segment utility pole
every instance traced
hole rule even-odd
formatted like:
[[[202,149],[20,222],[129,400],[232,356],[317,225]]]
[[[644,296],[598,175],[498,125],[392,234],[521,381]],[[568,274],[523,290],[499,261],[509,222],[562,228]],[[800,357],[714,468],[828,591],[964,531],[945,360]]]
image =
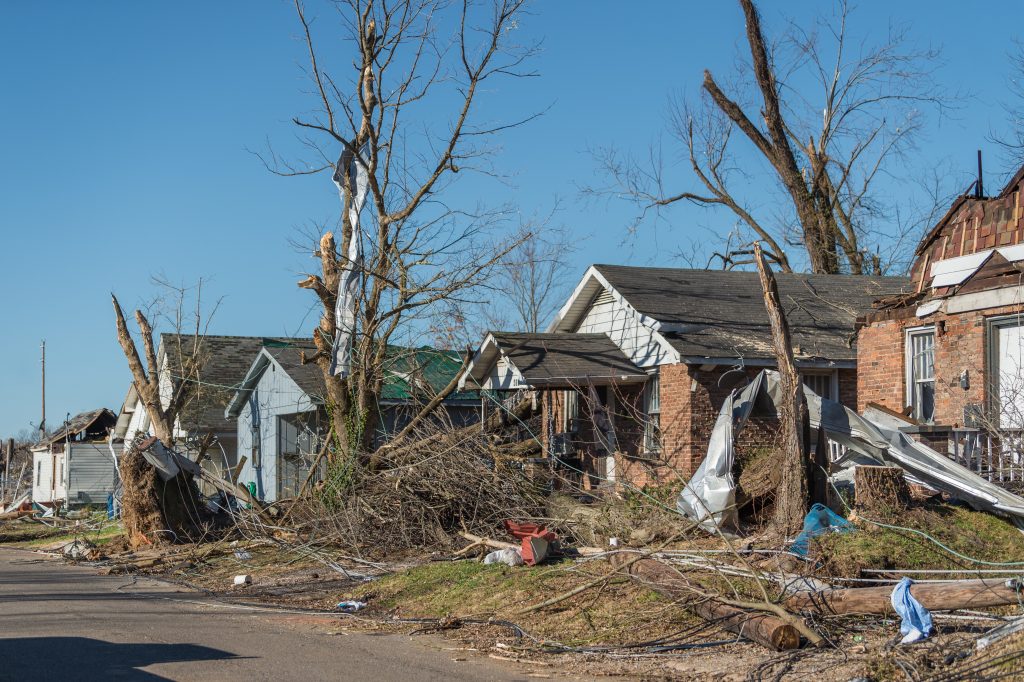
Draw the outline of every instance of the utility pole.
[[[41,341],[41,354],[42,382],[41,405],[42,410],[41,419],[39,427],[41,441],[45,439],[46,431],[46,408],[45,389],[46,385],[45,380],[46,358],[45,351],[45,339]]]
[[[14,438],[7,438],[4,474],[4,493],[7,493],[11,486],[11,460],[13,456],[14,444]],[[13,496],[17,491],[15,490],[10,493]]]

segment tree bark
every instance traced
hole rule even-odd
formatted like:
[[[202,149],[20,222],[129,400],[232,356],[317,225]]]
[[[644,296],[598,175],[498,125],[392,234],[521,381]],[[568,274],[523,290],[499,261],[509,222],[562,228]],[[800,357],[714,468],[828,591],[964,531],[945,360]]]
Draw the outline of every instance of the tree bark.
[[[910,500],[909,489],[904,476],[903,470],[898,467],[880,466],[856,466],[855,471],[855,488],[856,508],[871,512],[878,512],[884,514],[907,509]]]
[[[783,455],[780,480],[775,499],[774,525],[778,531],[788,536],[800,531],[808,508],[807,458],[803,436],[808,422],[807,406],[802,389],[802,383],[794,362],[790,332],[781,303],[775,278],[764,257],[759,243],[754,244],[754,254],[761,282],[766,310],[772,328],[772,341],[781,381],[781,399],[777,406]]]

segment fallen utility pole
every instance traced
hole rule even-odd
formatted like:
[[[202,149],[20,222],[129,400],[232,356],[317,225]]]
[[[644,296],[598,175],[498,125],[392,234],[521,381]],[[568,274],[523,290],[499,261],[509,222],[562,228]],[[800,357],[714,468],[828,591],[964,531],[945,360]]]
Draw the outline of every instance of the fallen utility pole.
[[[1019,604],[1024,586],[1018,579],[979,579],[942,583],[914,583],[911,588],[912,595],[927,609],[937,611],[986,608]],[[858,614],[891,615],[895,613],[891,603],[892,586],[854,588],[799,592],[791,595],[784,602],[786,607],[793,610],[816,612],[822,614]]]
[[[800,648],[800,634],[797,628],[776,616],[765,613],[748,611],[713,599],[705,600],[697,596],[685,586],[675,570],[655,559],[641,559],[633,561],[632,565],[625,566],[630,560],[623,555],[614,555],[609,559],[613,565],[620,566],[635,580],[658,593],[673,599],[686,598],[685,608],[724,629],[775,650],[788,650]]]

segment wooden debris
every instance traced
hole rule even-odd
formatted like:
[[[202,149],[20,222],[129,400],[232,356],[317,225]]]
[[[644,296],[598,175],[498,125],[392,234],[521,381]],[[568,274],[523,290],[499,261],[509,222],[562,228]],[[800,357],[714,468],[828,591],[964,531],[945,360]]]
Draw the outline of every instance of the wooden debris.
[[[630,560],[620,555],[612,555],[613,565],[617,563],[627,570],[628,574],[643,584],[659,593],[674,599],[684,598],[685,608],[727,630],[738,634],[774,650],[788,650],[800,648],[800,633],[798,629],[778,616],[767,613],[749,611],[713,599],[705,600],[698,598],[688,588],[675,570],[659,561],[647,558],[637,559],[626,567]]]
[[[1001,579],[979,579],[940,583],[914,583],[910,593],[926,608],[932,611],[943,611],[963,609],[978,609],[1017,604],[1022,597],[1020,586],[1014,582]],[[890,599],[893,587],[886,586],[798,592],[784,600],[787,607],[794,610],[816,612],[822,614],[849,614],[894,615]]]

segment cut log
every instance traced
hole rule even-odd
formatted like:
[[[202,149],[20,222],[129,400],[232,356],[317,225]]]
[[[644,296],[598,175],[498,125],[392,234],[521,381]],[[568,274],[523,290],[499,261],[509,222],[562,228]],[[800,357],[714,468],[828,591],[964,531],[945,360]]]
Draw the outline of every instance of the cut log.
[[[909,506],[910,496],[909,489],[904,476],[903,470],[898,467],[880,466],[856,466],[855,471],[855,487],[856,507],[868,511],[882,512],[905,509]]]
[[[687,600],[684,607],[701,617],[721,627],[774,650],[790,650],[800,647],[800,634],[795,627],[770,614],[749,611],[711,600],[702,600],[688,590],[677,573],[670,567],[654,559],[641,559],[626,568],[626,572],[639,583],[669,598]],[[615,554],[609,559],[613,565],[622,565],[631,560],[625,555]]]
[[[926,608],[933,611],[943,611],[963,609],[976,609],[1018,604],[1022,596],[1019,585],[1011,581],[1010,587],[1004,579],[979,579],[944,583],[914,583],[911,588],[911,594]],[[893,586],[881,586],[794,593],[785,600],[785,605],[792,610],[809,611],[825,614],[853,614],[894,615],[890,599]]]

